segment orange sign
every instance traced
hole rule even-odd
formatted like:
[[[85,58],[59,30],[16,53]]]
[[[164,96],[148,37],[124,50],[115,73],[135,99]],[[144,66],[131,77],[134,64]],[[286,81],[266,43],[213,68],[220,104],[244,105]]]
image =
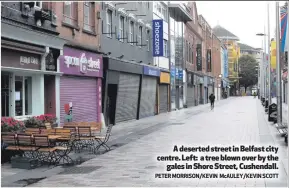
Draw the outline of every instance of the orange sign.
[[[161,72],[160,77],[160,83],[165,83],[170,84],[170,74],[169,73]]]

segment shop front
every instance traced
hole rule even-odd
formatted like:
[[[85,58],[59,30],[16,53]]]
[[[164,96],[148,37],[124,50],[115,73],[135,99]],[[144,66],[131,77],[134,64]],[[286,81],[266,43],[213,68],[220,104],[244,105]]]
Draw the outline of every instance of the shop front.
[[[157,90],[158,80],[160,76],[160,70],[156,68],[147,66],[143,66],[143,74],[141,78],[141,84],[140,101],[138,119],[144,118],[146,117],[153,116],[158,113],[157,112],[157,99],[156,101],[157,94]]]
[[[176,77],[175,75],[176,81],[175,79],[176,87],[176,91],[175,89],[176,93],[175,95],[176,99],[176,108],[178,109],[182,109],[184,106],[183,97],[184,99],[184,86],[183,73],[184,71],[182,69],[178,68],[176,68]]]
[[[169,112],[170,111],[169,107],[170,99],[169,101],[170,89],[170,73],[164,72],[160,72],[159,86],[158,89],[158,114],[161,113]]]
[[[197,96],[198,104],[204,104],[204,77],[196,75],[198,76],[196,76],[197,82]]]
[[[81,49],[64,46],[63,55],[60,60],[60,70],[63,74],[60,79],[60,124],[67,121],[82,122],[100,122],[101,108],[102,76],[103,78],[103,63],[102,56],[93,52],[87,51]]]
[[[206,76],[204,76],[204,104],[208,103],[209,99],[209,95],[208,84],[208,77]]]
[[[143,66],[139,64],[126,61],[111,57],[104,57],[104,77],[105,81],[103,84],[104,89],[102,94],[104,99],[103,102],[103,109],[107,123],[112,124],[116,124],[121,122],[126,121],[137,119],[138,109],[139,104],[141,75],[143,74]]]
[[[23,120],[31,116],[35,116],[47,113],[54,115],[57,115],[57,106],[56,95],[57,85],[55,79],[56,76],[61,74],[56,72],[57,68],[57,58],[59,55],[59,50],[41,46],[13,41],[2,38],[1,57],[1,112],[2,117],[13,117],[20,120]]]

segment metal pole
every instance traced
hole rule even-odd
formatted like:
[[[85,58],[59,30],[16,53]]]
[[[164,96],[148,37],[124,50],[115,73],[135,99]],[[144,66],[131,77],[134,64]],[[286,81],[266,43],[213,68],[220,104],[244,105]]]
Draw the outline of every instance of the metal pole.
[[[266,48],[267,50],[266,45],[266,36],[265,32],[266,34],[265,23],[264,25],[264,87],[265,99],[266,101],[268,97],[268,93],[267,88],[268,90],[267,83],[267,65],[268,67],[267,62],[267,55]]]
[[[270,53],[270,40],[271,42],[270,37],[270,22],[269,3],[267,5],[267,9],[268,13],[267,14],[268,18],[267,22],[268,20],[268,31],[267,36],[268,34],[267,38],[268,36],[268,82],[269,80],[268,85],[268,103],[270,106],[271,102],[271,68]]]
[[[288,111],[289,107],[288,109],[289,101],[288,103],[289,99],[289,85],[288,83],[289,79],[288,68],[287,69],[287,127],[289,123],[289,115]],[[288,5],[287,6],[287,36],[286,38],[287,42],[286,40],[287,44],[287,54],[289,51],[289,47],[288,43],[289,37],[288,39],[289,35],[289,30],[288,32],[289,24],[289,16],[288,18],[289,12],[289,1],[287,1]],[[288,139],[288,133],[287,135],[287,141]],[[287,63],[287,68],[288,66],[289,67],[288,65]]]
[[[282,123],[282,105],[281,94],[282,90],[281,79],[281,72],[280,55],[280,17],[279,6],[279,2],[276,2],[276,54],[277,72],[277,108],[278,106],[277,112],[278,116],[277,117],[277,123],[280,124]]]
[[[264,96],[264,52],[265,51],[261,50],[262,58],[260,62],[260,84],[261,98],[265,97]],[[263,39],[262,41],[262,47],[263,45]]]
[[[170,34],[171,30],[170,29],[170,11],[168,10],[168,20],[167,18],[168,22],[168,49],[169,55],[168,53],[169,59],[169,67],[170,75],[170,79],[172,79],[171,76],[171,42],[170,37],[171,39]],[[172,83],[170,80],[169,91],[170,91],[169,96],[169,111],[171,111],[171,104],[172,100],[170,99],[172,99],[171,95],[172,91]],[[167,10],[168,8],[169,10],[170,1],[168,1],[168,3]]]

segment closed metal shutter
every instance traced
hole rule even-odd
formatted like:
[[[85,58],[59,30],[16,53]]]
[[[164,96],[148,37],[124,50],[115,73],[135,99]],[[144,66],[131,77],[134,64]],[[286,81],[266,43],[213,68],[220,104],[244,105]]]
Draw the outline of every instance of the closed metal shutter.
[[[72,111],[73,117],[72,121],[77,122],[94,122],[98,121],[98,106],[97,102],[98,96],[98,89],[97,79],[95,78],[80,77],[62,76],[60,79],[60,123],[63,123],[65,119],[65,112],[64,105],[72,102],[72,107],[73,105]]]
[[[142,84],[141,97],[139,113],[139,118],[145,118],[143,117],[153,116],[155,112],[156,95],[156,91],[157,81],[155,77],[144,76],[142,80]]]
[[[129,74],[121,73],[119,79],[118,90],[116,106],[115,122],[117,123],[134,119],[136,119],[137,114],[138,98],[139,88],[140,76],[138,75]]]
[[[159,85],[159,113],[163,113],[168,112],[168,86],[166,85]]]
[[[187,106],[189,107],[194,106],[195,103],[194,98],[194,90],[193,85],[188,85],[187,88]]]

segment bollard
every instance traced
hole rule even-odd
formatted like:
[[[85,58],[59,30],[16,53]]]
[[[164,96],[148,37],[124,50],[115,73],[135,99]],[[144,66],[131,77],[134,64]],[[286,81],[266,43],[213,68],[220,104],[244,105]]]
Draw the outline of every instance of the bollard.
[[[265,100],[265,112],[268,112],[268,107],[269,103],[268,100]]]

